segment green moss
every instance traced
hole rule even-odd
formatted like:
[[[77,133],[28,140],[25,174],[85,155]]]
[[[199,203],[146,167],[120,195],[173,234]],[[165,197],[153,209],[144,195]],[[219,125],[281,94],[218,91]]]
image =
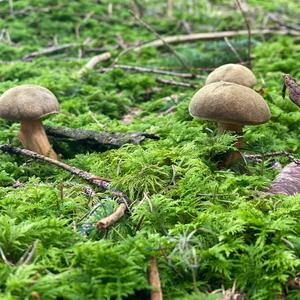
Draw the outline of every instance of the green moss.
[[[216,123],[193,119],[188,113],[188,104],[195,90],[156,83],[157,75],[136,73],[115,69],[102,73],[92,69],[79,77],[78,72],[94,54],[111,50],[113,57],[110,61],[100,63],[97,68],[108,67],[123,49],[117,48],[117,37],[121,36],[129,46],[157,38],[138,24],[129,13],[132,3],[128,1],[30,1],[14,1],[14,15],[10,14],[8,1],[1,2],[0,33],[5,27],[12,42],[5,38],[1,41],[0,54],[2,61],[0,73],[0,92],[19,84],[32,83],[43,85],[53,91],[61,103],[61,114],[50,116],[45,120],[45,124],[125,132],[141,131],[159,134],[161,138],[157,141],[149,140],[140,145],[126,145],[120,148],[100,153],[93,152],[81,154],[70,148],[70,155],[60,158],[71,164],[100,176],[111,179],[112,185],[127,193],[133,202],[128,215],[106,232],[97,232],[94,227],[97,220],[113,212],[117,205],[110,193],[96,190],[92,196],[85,193],[85,183],[73,176],[52,166],[7,154],[0,155],[0,298],[5,299],[85,299],[148,299],[150,294],[148,279],[149,258],[153,255],[157,257],[165,300],[218,299],[220,294],[210,293],[221,288],[229,289],[234,285],[250,299],[260,300],[273,299],[278,294],[287,294],[287,299],[299,299],[299,291],[288,291],[287,280],[300,274],[300,258],[299,196],[287,197],[280,196],[266,197],[261,192],[266,189],[277,173],[269,160],[256,164],[249,162],[243,171],[219,168],[225,153],[232,148],[236,137],[227,135],[218,136]],[[253,69],[258,79],[257,89],[267,101],[272,112],[272,120],[265,125],[245,127],[245,151],[262,152],[285,150],[298,155],[300,109],[290,101],[281,97],[282,73],[289,73],[299,79],[300,73],[300,53],[297,38],[276,35],[269,37],[253,36]],[[138,1],[144,9],[143,19],[162,35],[187,34],[179,19],[188,22],[193,32],[206,32],[226,30],[245,29],[244,21],[239,11],[232,9],[232,3],[227,1],[201,1],[195,9],[190,1],[174,1],[174,18],[165,18],[165,3],[156,0]],[[197,71],[197,67],[212,68],[220,64],[238,61],[225,41],[198,41],[193,43],[175,44],[171,46],[193,71],[205,76],[207,72]],[[123,64],[162,68],[186,72],[172,53],[162,47],[142,49],[139,53],[132,50],[120,57],[118,63]],[[266,1],[248,0],[249,8],[255,7],[256,25],[263,21],[267,11],[285,14],[290,23],[300,14],[296,1]],[[17,136],[19,124],[0,120],[0,142],[20,145]],[[37,57],[30,61],[21,60],[30,53],[54,45],[56,40],[59,44],[76,43],[71,49]],[[229,39],[244,61],[247,59],[247,37]],[[143,110],[130,124],[123,124],[122,117],[132,106]],[[22,259],[38,239],[38,245],[29,264],[22,265]],[[113,2],[113,15],[108,17],[107,6]],[[201,86],[205,80],[193,79],[192,83]],[[92,38],[91,44],[82,46],[86,38]],[[177,106],[174,112],[164,113],[173,105]],[[17,188],[12,187],[17,180],[23,185]],[[177,94],[176,101],[165,97]],[[278,158],[283,165],[288,161],[284,158]],[[84,56],[78,59],[80,47]],[[88,52],[93,48],[102,48],[95,52]]]

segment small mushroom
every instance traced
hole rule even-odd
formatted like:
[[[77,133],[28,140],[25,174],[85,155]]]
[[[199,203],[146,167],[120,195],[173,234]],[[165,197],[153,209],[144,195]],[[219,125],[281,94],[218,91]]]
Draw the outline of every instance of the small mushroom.
[[[10,89],[3,93],[0,98],[0,117],[13,121],[20,121],[21,125],[20,131],[18,136],[22,144],[25,148],[57,160],[57,155],[50,144],[41,121],[42,118],[50,114],[59,113],[59,104],[54,94],[46,88],[36,85],[31,85],[21,85]]]
[[[261,96],[253,90],[247,87],[233,83],[221,81],[206,85],[199,90],[193,97],[189,105],[189,111],[192,116],[208,120],[218,121],[220,133],[227,132],[232,132],[240,136],[239,137],[235,145],[239,150],[243,148],[243,125],[256,125],[266,123],[271,117],[269,107]],[[234,152],[229,154],[224,164],[228,166],[235,160],[241,157],[240,152]]]
[[[217,68],[208,75],[206,82],[206,84],[209,84],[215,82],[221,81],[230,82],[245,86],[252,88],[256,83],[256,78],[252,71],[246,67],[242,65],[238,64],[226,64]]]

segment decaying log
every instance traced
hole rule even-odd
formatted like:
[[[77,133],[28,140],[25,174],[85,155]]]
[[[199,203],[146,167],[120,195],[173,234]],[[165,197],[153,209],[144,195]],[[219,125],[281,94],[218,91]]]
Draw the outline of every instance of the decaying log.
[[[145,133],[119,133],[101,132],[90,130],[86,130],[78,128],[71,128],[60,126],[45,126],[45,130],[50,140],[58,140],[60,141],[82,143],[86,147],[90,147],[94,149],[98,147],[101,148],[118,148],[125,144],[138,144],[147,138],[158,140],[159,136],[155,134]]]

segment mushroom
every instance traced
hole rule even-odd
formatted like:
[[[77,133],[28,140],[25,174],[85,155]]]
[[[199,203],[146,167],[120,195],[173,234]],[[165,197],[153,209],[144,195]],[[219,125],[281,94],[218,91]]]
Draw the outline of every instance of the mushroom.
[[[256,83],[256,78],[252,71],[246,67],[239,64],[226,64],[217,68],[209,74],[206,80],[206,84],[209,84],[214,82],[223,81],[230,82],[238,84],[252,88]]]
[[[36,85],[25,85],[21,85],[10,89],[3,93],[0,98],[0,117],[13,121],[20,121],[21,125],[20,131],[18,136],[23,146],[28,149],[57,160],[57,155],[50,144],[41,121],[42,118],[50,114],[59,113],[59,104],[54,94],[46,88]]]
[[[193,97],[189,105],[189,111],[192,116],[208,120],[218,121],[219,129],[219,133],[228,132],[233,132],[239,136],[235,146],[240,151],[243,147],[243,125],[256,125],[266,123],[271,117],[269,107],[261,96],[253,90],[247,87],[233,83],[221,81],[206,85],[199,90]],[[229,165],[235,160],[241,157],[240,152],[234,152],[228,154],[224,164]]]

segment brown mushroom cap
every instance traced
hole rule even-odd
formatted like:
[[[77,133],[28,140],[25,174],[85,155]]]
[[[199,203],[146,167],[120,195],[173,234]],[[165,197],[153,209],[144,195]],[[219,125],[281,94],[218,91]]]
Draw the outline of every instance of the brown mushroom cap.
[[[252,125],[265,123],[270,119],[271,115],[268,105],[260,95],[251,89],[247,87],[233,83],[221,81],[206,85],[199,90],[193,97],[189,106],[189,111],[192,116],[208,120],[214,120],[223,123],[246,125]]]
[[[256,78],[252,71],[246,67],[238,64],[226,64],[217,68],[208,75],[206,82],[206,84],[209,84],[215,82],[222,81],[231,82],[245,86],[249,87],[253,87],[256,83]]]
[[[55,96],[52,92],[45,88],[37,85],[27,84],[29,85],[21,85],[10,89],[3,93],[0,98],[0,117],[10,120],[14,121],[25,120],[36,120],[41,118],[47,115],[57,113],[59,112],[59,104]]]

